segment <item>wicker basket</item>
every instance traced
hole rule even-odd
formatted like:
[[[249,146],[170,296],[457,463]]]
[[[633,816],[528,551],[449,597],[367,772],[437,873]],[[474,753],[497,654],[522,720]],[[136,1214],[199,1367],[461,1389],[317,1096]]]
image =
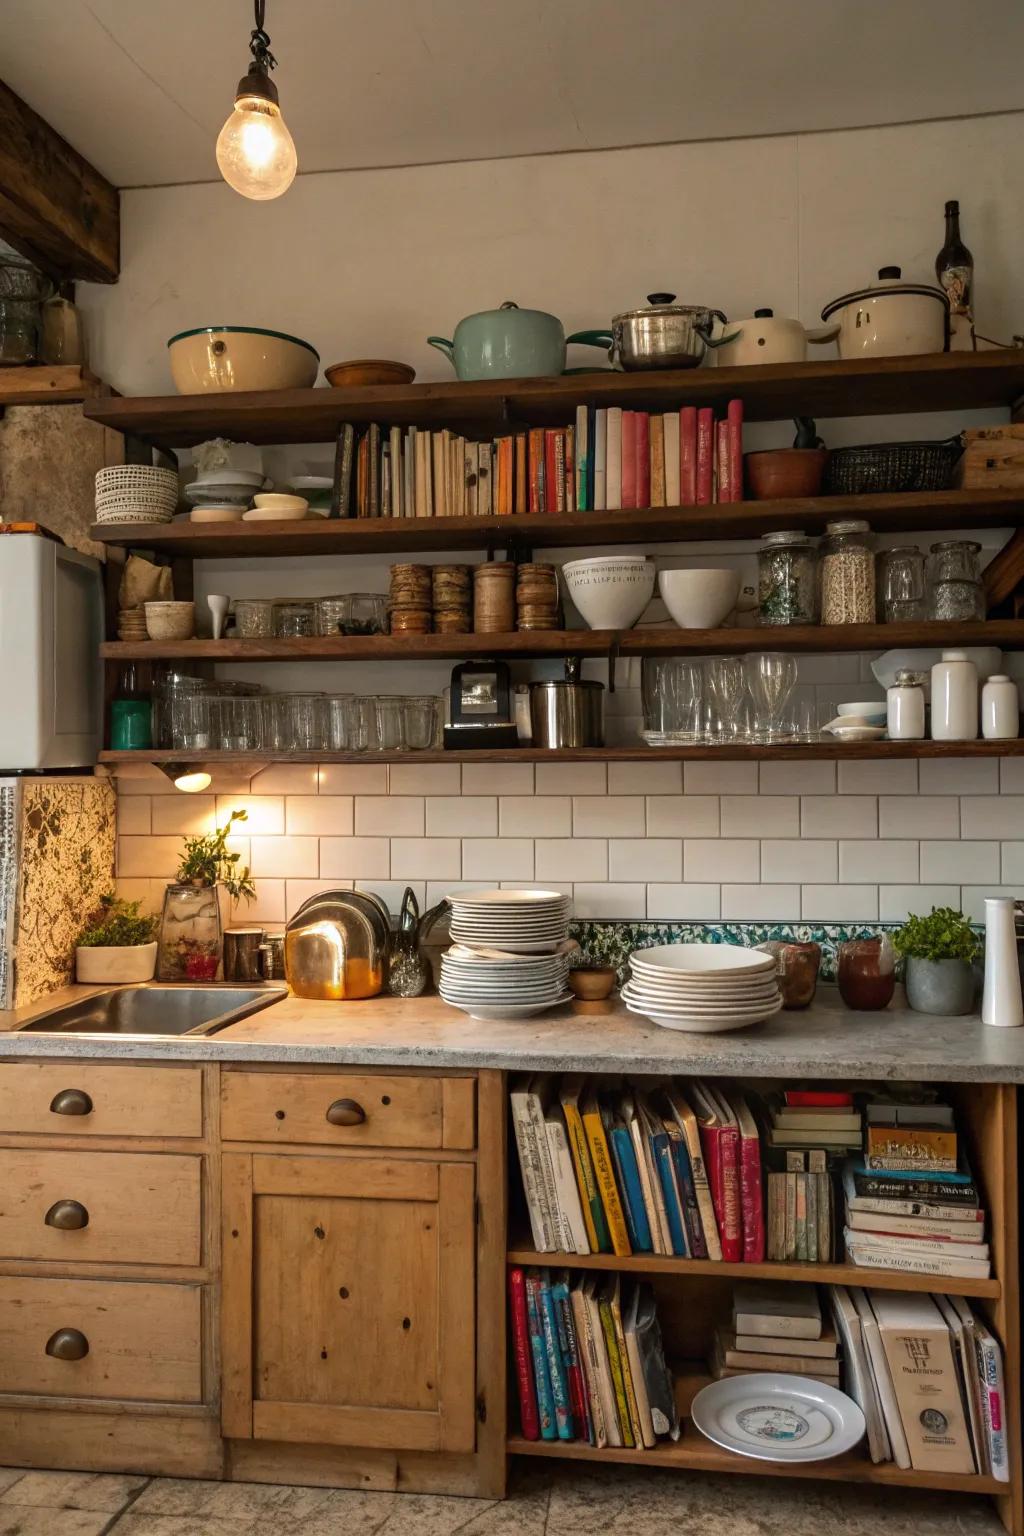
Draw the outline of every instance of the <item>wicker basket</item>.
[[[179,488],[177,472],[151,466],[127,464],[103,468],[96,473],[96,498],[117,493],[154,493],[164,498],[171,497],[177,502]]]
[[[950,488],[955,467],[963,451],[963,438],[958,435],[948,440],[873,444],[836,449],[830,452],[825,472],[824,494],[835,495],[937,491]]]

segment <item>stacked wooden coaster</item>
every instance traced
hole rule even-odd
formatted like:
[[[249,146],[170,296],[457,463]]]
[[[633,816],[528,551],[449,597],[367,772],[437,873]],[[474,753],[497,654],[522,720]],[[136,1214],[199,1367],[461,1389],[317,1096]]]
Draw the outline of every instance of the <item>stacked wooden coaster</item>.
[[[438,633],[467,633],[472,629],[471,567],[463,565],[437,565],[432,568],[432,594],[434,631]]]
[[[390,586],[389,601],[390,629],[392,633],[428,634],[432,629],[432,579],[430,566],[410,564],[400,564],[390,567]]]
[[[145,641],[148,637],[144,607],[140,605],[135,607],[118,610],[118,639],[124,641]]]
[[[473,632],[506,634],[515,630],[515,593],[516,567],[513,562],[486,562],[473,567]]]
[[[525,563],[518,566],[516,588],[516,628],[521,631],[555,630],[559,628],[559,603],[556,567],[549,563]]]

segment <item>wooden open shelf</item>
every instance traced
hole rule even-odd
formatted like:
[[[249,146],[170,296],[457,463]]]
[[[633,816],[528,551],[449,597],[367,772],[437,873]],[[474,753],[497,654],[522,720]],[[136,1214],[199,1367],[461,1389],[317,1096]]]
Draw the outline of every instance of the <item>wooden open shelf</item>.
[[[118,431],[168,446],[188,446],[216,436],[259,443],[312,442],[331,440],[342,423],[437,426],[488,435],[521,424],[567,424],[576,405],[617,405],[640,410],[665,410],[687,403],[721,407],[734,397],[743,398],[746,421],[767,420],[803,415],[821,417],[1011,406],[1024,392],[1024,349],[1012,348],[993,351],[748,367],[707,367],[692,370],[624,373],[608,370],[551,378],[413,384],[402,386],[196,395],[98,400],[86,406],[86,416]]]
[[[582,1255],[559,1253],[538,1253],[529,1244],[511,1247],[507,1255],[509,1264],[547,1268],[563,1268],[659,1275],[698,1276],[702,1278],[790,1281],[861,1286],[876,1289],[926,1293],[949,1289],[966,1296],[996,1298],[1002,1293],[998,1278],[974,1280],[860,1267],[845,1263],[733,1263],[639,1254],[623,1257],[605,1253]]]
[[[80,365],[26,365],[15,367],[0,367],[0,409],[12,405],[82,402],[103,395],[107,390],[107,385]]]
[[[169,523],[93,526],[89,535],[98,542],[115,547],[143,547],[163,554],[194,559],[297,556],[426,550],[492,549],[500,547],[551,548],[757,538],[768,532],[795,527],[821,534],[830,520],[854,516],[867,519],[875,532],[909,532],[967,528],[1024,526],[1024,496],[1008,490],[976,491],[951,490],[942,492],[824,497],[658,508],[458,518],[310,518],[301,522]]]
[[[738,654],[761,651],[808,653],[881,651],[889,648],[995,646],[1009,650],[1024,648],[1024,620],[990,620],[966,623],[935,622],[830,626],[821,625],[692,629],[649,627],[621,631],[603,630],[538,631],[497,634],[383,635],[168,641],[108,641],[101,646],[101,656],[109,660],[181,660],[225,662],[466,659],[502,657],[521,658],[695,655]]]

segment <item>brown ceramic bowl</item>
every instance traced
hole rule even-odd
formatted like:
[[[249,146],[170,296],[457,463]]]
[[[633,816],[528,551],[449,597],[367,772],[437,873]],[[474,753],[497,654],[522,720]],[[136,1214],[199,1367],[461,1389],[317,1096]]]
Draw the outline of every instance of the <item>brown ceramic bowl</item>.
[[[411,383],[415,377],[415,369],[409,365],[394,361],[374,359],[360,359],[347,361],[326,367],[323,372],[330,386],[339,388],[398,385]]]
[[[601,1000],[608,997],[616,984],[617,976],[615,967],[580,967],[570,970],[568,976],[569,987],[577,998],[589,1001]]]
[[[820,493],[828,453],[827,449],[809,449],[790,448],[749,453],[744,456],[747,492],[757,500],[800,498],[816,496]]]

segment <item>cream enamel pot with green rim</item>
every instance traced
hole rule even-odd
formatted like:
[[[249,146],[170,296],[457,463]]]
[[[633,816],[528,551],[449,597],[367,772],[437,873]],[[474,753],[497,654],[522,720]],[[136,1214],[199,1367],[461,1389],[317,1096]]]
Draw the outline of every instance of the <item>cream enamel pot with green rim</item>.
[[[839,324],[838,348],[841,360],[868,357],[916,355],[942,352],[947,349],[949,305],[948,297],[942,289],[923,283],[903,282],[900,266],[879,268],[877,284],[839,297],[825,306],[821,313],[823,322],[834,318]]]
[[[590,345],[605,345],[594,332],[578,333],[566,338],[561,320],[546,312],[520,308],[510,300],[498,309],[480,312],[463,318],[455,328],[453,340],[431,335],[427,342],[445,354],[453,365],[459,380],[472,380],[560,376],[565,370],[567,341]]]
[[[726,323],[718,339],[718,366],[744,366],[762,364],[798,364],[807,361],[808,344],[821,345],[837,338],[840,328],[840,322],[809,331],[798,320],[774,316],[772,308],[756,309],[752,318]]]
[[[320,361],[319,355],[309,343],[285,333],[253,327],[211,326],[182,332],[170,338],[167,344],[173,381],[179,393],[233,392],[307,388],[315,383]]]

